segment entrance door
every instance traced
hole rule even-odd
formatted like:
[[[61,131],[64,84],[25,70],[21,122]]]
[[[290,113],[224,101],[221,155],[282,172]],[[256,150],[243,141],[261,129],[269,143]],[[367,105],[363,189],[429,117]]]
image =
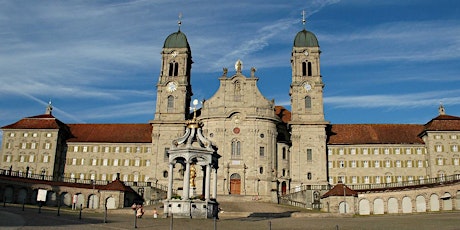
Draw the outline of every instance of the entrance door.
[[[287,186],[285,181],[283,181],[281,185],[281,189],[282,195],[286,195],[287,190]]]
[[[230,178],[230,194],[235,194],[239,195],[241,192],[241,179],[240,175],[235,173],[236,174],[232,174]]]

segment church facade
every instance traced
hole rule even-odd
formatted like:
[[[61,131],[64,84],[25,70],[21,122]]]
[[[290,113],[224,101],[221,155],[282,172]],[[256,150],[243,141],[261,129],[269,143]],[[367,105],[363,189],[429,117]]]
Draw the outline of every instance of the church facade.
[[[460,117],[446,115],[443,106],[439,107],[439,115],[425,124],[331,124],[325,120],[323,97],[324,86],[320,70],[320,48],[316,37],[311,31],[303,30],[296,34],[291,54],[292,80],[290,85],[291,111],[276,105],[274,101],[264,97],[258,89],[258,79],[255,67],[246,72],[240,59],[235,64],[235,70],[223,69],[218,90],[212,97],[202,102],[201,108],[196,112],[197,118],[203,125],[203,134],[218,148],[217,152],[220,156],[217,174],[217,193],[221,195],[241,195],[267,197],[275,192],[281,194],[306,185],[333,185],[341,181],[347,184],[377,184],[421,180],[455,174],[459,174]],[[92,180],[113,181],[119,176],[122,181],[145,182],[168,185],[169,167],[168,156],[173,140],[184,135],[187,120],[191,118],[191,100],[193,95],[191,83],[192,53],[186,35],[180,30],[166,37],[161,54],[162,65],[157,86],[156,108],[154,118],[147,124],[65,124],[52,115],[52,105],[48,106],[45,114],[24,118],[15,123],[2,127],[3,135],[0,168],[13,170],[26,174],[39,174],[59,180],[65,177],[77,180]],[[173,169],[174,189],[181,190],[185,166],[177,163]],[[196,178],[197,184],[203,183],[204,170],[197,170]]]

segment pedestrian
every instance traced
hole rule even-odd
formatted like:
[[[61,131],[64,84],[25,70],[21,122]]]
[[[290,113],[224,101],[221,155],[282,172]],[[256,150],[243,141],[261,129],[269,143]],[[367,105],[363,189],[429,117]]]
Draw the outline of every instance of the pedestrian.
[[[144,210],[142,205],[139,205],[137,208],[136,214],[137,218],[142,218],[143,214],[144,214]]]
[[[156,209],[157,208],[154,208],[153,213],[153,218],[156,218],[154,219],[158,218],[158,213]]]

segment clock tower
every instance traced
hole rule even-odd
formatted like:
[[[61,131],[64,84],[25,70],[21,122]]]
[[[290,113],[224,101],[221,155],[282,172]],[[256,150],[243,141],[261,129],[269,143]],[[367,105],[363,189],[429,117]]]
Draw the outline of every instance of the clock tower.
[[[318,41],[315,35],[311,32],[304,29],[295,36],[291,55],[292,81],[290,86],[291,108],[291,119],[290,123],[292,144],[291,149],[291,187],[294,186],[312,184],[327,184],[326,131],[326,127],[329,123],[324,119],[323,102],[323,88],[324,86],[320,72],[320,52]]]
[[[155,121],[179,123],[183,124],[189,113],[189,110],[192,93],[190,81],[190,76],[192,61],[190,46],[184,33],[180,31],[173,33],[166,38],[161,54],[162,56],[162,62],[160,76],[157,85],[157,97],[155,115]]]

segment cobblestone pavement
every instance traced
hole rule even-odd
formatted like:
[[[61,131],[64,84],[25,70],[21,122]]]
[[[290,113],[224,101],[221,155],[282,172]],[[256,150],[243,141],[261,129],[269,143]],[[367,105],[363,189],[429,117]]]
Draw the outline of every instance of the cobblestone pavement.
[[[306,213],[297,213],[296,218],[291,212],[273,213],[251,213],[247,216],[221,214],[221,219],[216,221],[212,220],[186,219],[171,219],[163,218],[155,219],[147,212],[142,219],[136,219],[136,225],[138,229],[165,229],[184,230],[213,229],[226,230],[235,229],[239,230],[254,229],[300,229],[327,229],[331,230],[356,229],[415,229],[419,230],[428,229],[460,229],[460,212],[429,213],[419,214],[366,216],[362,217],[352,216],[334,216],[318,214],[313,215]],[[124,213],[108,213],[107,218],[107,223],[104,223],[104,213],[82,212],[80,217],[80,212],[62,208],[58,217],[56,209],[43,208],[39,214],[36,207],[27,206],[23,211],[21,206],[0,207],[0,229],[66,229],[70,230],[77,229],[134,229],[134,213],[130,215],[130,210],[124,210]]]

